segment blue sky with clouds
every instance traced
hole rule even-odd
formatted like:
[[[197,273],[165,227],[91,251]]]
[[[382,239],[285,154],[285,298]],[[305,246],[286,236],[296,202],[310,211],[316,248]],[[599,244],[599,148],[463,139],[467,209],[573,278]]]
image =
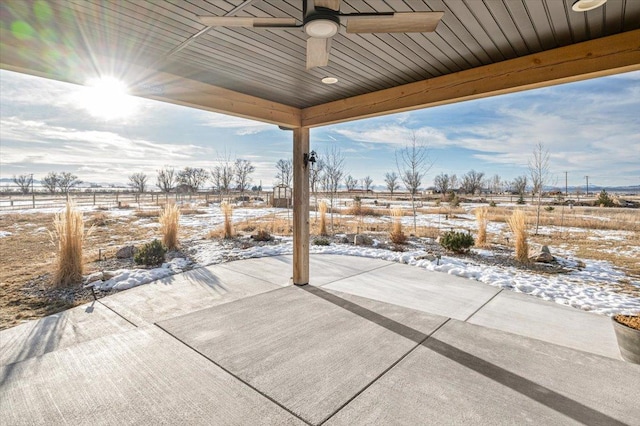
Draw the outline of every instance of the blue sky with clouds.
[[[559,187],[564,185],[564,171],[569,172],[569,185],[584,185],[584,175],[589,175],[590,185],[640,185],[640,71],[619,75],[348,123],[311,129],[311,147],[321,154],[335,144],[345,156],[346,172],[359,179],[370,174],[376,185],[382,185],[384,173],[396,170],[394,153],[411,139],[412,134],[429,146],[433,165],[422,186],[431,186],[434,176],[442,172],[461,175],[472,169],[485,172],[488,177],[498,173],[505,181],[527,172],[527,164],[536,143],[541,142],[551,151],[550,170]],[[33,173],[37,180],[50,171],[72,171],[84,181],[125,184],[130,173],[145,172],[155,181],[156,170],[164,166],[212,168],[223,155],[251,160],[257,168],[252,181],[269,187],[275,180],[275,164],[278,159],[291,157],[291,133],[279,130],[276,126],[144,99],[135,99],[131,114],[109,120],[92,115],[85,100],[87,88],[1,70],[0,75],[0,177],[8,178],[16,174]]]

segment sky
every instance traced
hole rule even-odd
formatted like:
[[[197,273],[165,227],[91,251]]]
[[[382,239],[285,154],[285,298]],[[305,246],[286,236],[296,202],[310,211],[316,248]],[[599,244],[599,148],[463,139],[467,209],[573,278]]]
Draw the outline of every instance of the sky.
[[[333,147],[339,148],[345,159],[345,172],[360,180],[370,175],[375,186],[384,186],[384,173],[397,171],[395,153],[409,142],[413,135],[428,147],[431,166],[421,187],[431,187],[435,176],[441,173],[462,175],[472,169],[507,180],[528,173],[527,165],[537,144],[541,142],[550,153],[550,186],[564,187],[566,171],[569,186],[584,186],[589,175],[589,185],[612,186],[640,185],[640,71],[573,83],[311,129],[311,148],[321,155]],[[154,183],[156,171],[166,166],[182,169],[187,166],[210,169],[223,157],[246,159],[254,164],[253,184],[269,188],[276,180],[275,162],[292,157],[292,134],[272,125],[150,100],[115,94],[115,89],[100,93],[86,87],[0,70],[0,178],[32,173],[37,181],[50,172],[70,171],[86,182],[127,184],[129,175],[136,172],[146,173]]]

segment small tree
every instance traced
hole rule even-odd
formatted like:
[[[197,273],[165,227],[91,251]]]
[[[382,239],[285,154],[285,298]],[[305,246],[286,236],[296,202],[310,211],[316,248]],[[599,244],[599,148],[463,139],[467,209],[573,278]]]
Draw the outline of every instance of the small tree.
[[[51,194],[55,193],[58,187],[58,182],[59,178],[57,173],[55,172],[49,172],[42,180],[42,184],[45,189]]]
[[[612,207],[615,205],[613,199],[608,195],[607,191],[603,189],[599,194],[598,199],[597,197],[596,204],[597,206],[606,207]]]
[[[449,175],[444,173],[442,173],[434,178],[434,184],[435,190],[441,194],[443,199],[444,199],[451,188],[451,181]]]
[[[17,185],[19,189],[23,194],[27,194],[30,192],[33,181],[33,175],[29,174],[23,174],[16,176],[15,174],[13,177],[13,182]]]
[[[319,155],[314,166],[310,168],[309,172],[310,188],[313,194],[315,199],[316,211],[316,220],[317,218],[318,210],[317,205],[318,207],[317,192],[324,172],[325,164],[323,159]]]
[[[176,179],[175,170],[170,167],[166,167],[157,171],[157,182],[156,184],[161,191],[165,193],[169,193],[175,189]]]
[[[221,194],[223,193],[227,194],[231,188],[231,185],[233,181],[234,173],[234,168],[229,155],[225,154],[223,155],[219,155],[217,160],[218,164],[211,170],[211,178],[215,187]]]
[[[398,175],[394,172],[387,172],[385,175],[385,184],[387,189],[391,194],[392,197],[394,193],[394,192],[399,189],[400,189],[399,179]]]
[[[533,193],[537,193],[536,223],[535,230],[535,235],[538,235],[540,219],[540,213],[543,189],[545,184],[546,184],[549,176],[549,152],[544,147],[543,143],[539,142],[536,146],[533,152],[533,156],[529,161],[529,170],[533,185]]]
[[[412,134],[408,145],[396,152],[396,164],[399,172],[400,178],[411,195],[412,206],[414,222],[414,233],[417,232],[417,214],[415,201],[415,197],[422,182],[422,180],[433,164],[429,158],[428,147],[423,143],[419,141],[414,130]]]
[[[70,190],[74,187],[82,183],[82,181],[78,180],[77,176],[69,172],[63,172],[58,175],[59,179],[58,180],[58,186],[62,192],[68,195]]]
[[[369,176],[367,176],[362,179],[362,186],[363,190],[367,192],[371,190],[373,185],[373,179]]]
[[[237,159],[234,165],[234,172],[236,187],[242,194],[249,188],[251,181],[251,175],[255,170],[255,168],[249,160]]]
[[[293,176],[293,165],[291,159],[279,159],[276,164],[276,171],[277,169],[276,178],[280,185],[285,185],[290,188]]]
[[[344,158],[340,150],[333,145],[325,154],[325,170],[323,178],[323,185],[328,193],[329,191],[331,211],[330,217],[332,234],[334,229],[333,215],[334,207],[334,198],[337,192],[344,173]]]
[[[144,193],[146,189],[146,185],[148,177],[146,174],[139,172],[138,173],[134,173],[129,176],[129,186],[136,192],[140,193]]]
[[[208,172],[202,168],[197,168],[185,167],[184,169],[178,172],[177,178],[177,182],[184,187],[191,193],[197,193],[199,189],[200,189],[209,178]]]
[[[349,192],[353,191],[357,186],[358,182],[359,181],[350,175],[348,175],[345,179],[344,183],[345,183],[346,190]]]

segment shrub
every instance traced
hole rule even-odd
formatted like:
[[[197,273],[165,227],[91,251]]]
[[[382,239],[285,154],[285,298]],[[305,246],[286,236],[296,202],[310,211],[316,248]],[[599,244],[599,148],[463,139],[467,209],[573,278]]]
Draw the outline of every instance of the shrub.
[[[450,206],[453,207],[457,207],[460,205],[460,201],[457,195],[457,194],[454,193],[452,199],[451,197]]]
[[[489,205],[491,207],[495,207],[497,206],[496,202],[492,200]]]
[[[543,209],[545,209],[545,211],[549,212],[554,211],[554,207],[552,206],[547,206]]]
[[[262,241],[264,242],[273,240],[271,235],[268,231],[264,229],[259,229],[256,234],[252,235],[252,239],[256,241]]]
[[[517,260],[524,263],[528,263],[528,248],[526,226],[526,216],[524,212],[520,210],[516,210],[508,220],[508,224],[514,235],[515,243],[515,256]]]
[[[488,221],[488,208],[478,208],[475,210],[475,214],[478,224],[478,232],[475,243],[477,246],[482,247],[486,245],[486,232]]]
[[[390,234],[390,240],[395,244],[402,244],[406,243],[407,239],[406,235],[403,233],[401,220],[403,213],[401,209],[397,208],[391,210],[391,214],[393,218],[392,230]]]
[[[598,205],[601,207],[613,207],[614,205],[613,199],[609,196],[607,192],[603,189],[600,193],[597,200],[596,201],[596,205]]]
[[[163,245],[169,249],[175,249],[178,245],[178,236],[180,212],[179,208],[174,204],[167,204],[161,214],[160,213],[159,221],[161,225],[161,231],[163,236],[162,241]]]
[[[50,235],[53,243],[58,245],[58,252],[56,268],[53,279],[53,283],[55,287],[61,287],[82,282],[83,264],[83,243],[86,236],[90,233],[91,229],[85,233],[83,217],[81,212],[75,209],[75,204],[71,201],[67,202],[65,212],[54,215],[54,230]]]
[[[156,266],[162,264],[164,261],[164,257],[167,251],[166,247],[164,247],[160,241],[155,238],[153,241],[144,245],[135,253],[134,258],[135,263],[138,264],[150,266]]]
[[[516,203],[516,204],[520,205],[524,205],[525,203],[524,197],[523,194],[520,194],[518,199]]]
[[[227,202],[221,202],[221,209],[223,213],[224,217],[224,238],[229,239],[233,237],[232,216],[233,210],[233,206]]]
[[[325,201],[321,201],[318,206],[320,215],[320,227],[319,234],[322,236],[326,236],[328,235],[326,227],[326,219],[327,205]]]
[[[313,240],[313,245],[324,246],[329,246],[330,244],[330,243],[329,239],[325,238],[317,238]]]
[[[440,238],[440,245],[446,249],[451,251],[458,252],[458,253],[467,251],[469,247],[474,246],[474,238],[470,233],[464,232],[450,231],[446,231]]]

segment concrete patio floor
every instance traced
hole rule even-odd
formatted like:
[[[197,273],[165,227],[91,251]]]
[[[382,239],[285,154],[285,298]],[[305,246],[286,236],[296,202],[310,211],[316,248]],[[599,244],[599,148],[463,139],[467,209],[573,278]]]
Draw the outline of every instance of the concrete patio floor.
[[[245,260],[198,269],[135,288],[61,313],[0,332],[0,424],[118,424],[328,424],[335,425],[406,424],[640,424],[640,366],[621,361],[609,319],[457,277],[374,259],[328,255],[311,256],[312,286],[290,286],[291,256]]]

